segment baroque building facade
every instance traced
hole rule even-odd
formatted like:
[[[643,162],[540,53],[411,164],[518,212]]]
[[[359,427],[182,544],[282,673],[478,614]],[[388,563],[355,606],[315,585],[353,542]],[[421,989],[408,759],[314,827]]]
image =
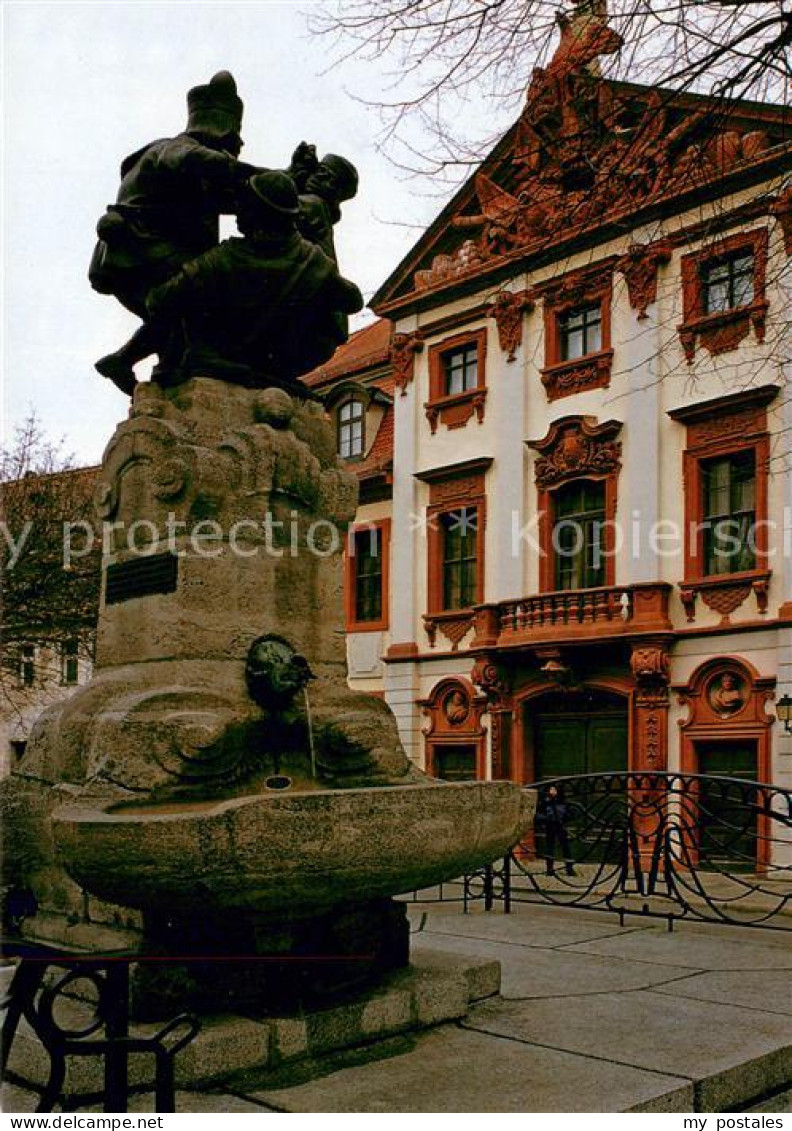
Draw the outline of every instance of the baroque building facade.
[[[361,502],[347,554],[348,648],[352,685],[387,698],[412,758],[430,772],[450,779],[504,777],[526,782],[564,774],[642,769],[731,774],[792,788],[792,741],[775,718],[772,700],[792,686],[792,482],[788,255],[792,249],[792,153],[784,110],[755,102],[721,106],[704,98],[602,79],[596,60],[622,44],[600,14],[561,18],[561,43],[546,70],[536,70],[519,120],[382,286],[371,304],[381,320],[360,332],[309,382],[328,396],[342,455],[360,469]]]

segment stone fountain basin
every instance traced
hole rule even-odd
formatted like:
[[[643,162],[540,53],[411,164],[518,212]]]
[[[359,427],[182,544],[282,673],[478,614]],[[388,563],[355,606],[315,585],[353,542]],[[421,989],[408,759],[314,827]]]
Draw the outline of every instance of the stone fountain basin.
[[[117,804],[105,810],[68,806],[55,811],[52,830],[66,869],[77,882],[95,896],[119,905],[174,915],[244,910],[263,916],[301,918],[341,905],[380,899],[452,879],[499,858],[520,838],[532,820],[536,797],[507,782],[470,782],[252,795],[230,800],[155,804]]]

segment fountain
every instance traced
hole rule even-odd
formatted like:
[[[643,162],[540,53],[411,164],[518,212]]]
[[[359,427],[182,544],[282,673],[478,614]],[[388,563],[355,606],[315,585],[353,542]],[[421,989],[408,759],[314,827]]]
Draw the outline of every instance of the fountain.
[[[104,455],[95,496],[106,544],[95,670],[92,681],[42,716],[31,735],[23,765],[6,787],[7,866],[12,882],[32,887],[45,914],[27,923],[30,934],[51,932],[53,920],[81,926],[80,945],[99,951],[121,937],[137,954],[169,960],[138,965],[134,985],[140,1015],[172,1012],[181,1003],[210,1012],[236,1008],[305,1009],[357,991],[410,961],[405,906],[393,896],[458,876],[497,858],[519,839],[532,814],[530,801],[511,783],[444,783],[428,778],[407,759],[386,703],[347,687],[342,594],[342,555],[345,530],[355,514],[358,482],[336,457],[333,431],[324,411],[295,378],[344,336],[344,312],[361,303],[330,257],[294,231],[300,175],[252,172],[222,150],[238,181],[241,240],[225,241],[148,290],[145,328],[161,355],[154,381],[135,385],[129,416],[117,429]],[[118,383],[130,384],[114,354],[98,366]]]

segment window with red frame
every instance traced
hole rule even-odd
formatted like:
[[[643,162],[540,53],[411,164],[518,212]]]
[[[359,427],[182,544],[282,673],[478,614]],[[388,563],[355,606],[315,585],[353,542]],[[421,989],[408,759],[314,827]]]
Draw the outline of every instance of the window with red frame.
[[[746,306],[752,302],[754,297],[754,257],[752,251],[736,253],[727,257],[705,262],[701,267],[703,314],[720,313]]]
[[[602,346],[602,319],[601,304],[598,303],[574,309],[559,315],[560,360],[565,361],[586,356],[600,350]]]
[[[687,433],[683,475],[685,506],[685,551],[684,576],[680,584],[680,596],[690,622],[695,619],[697,597],[725,618],[731,616],[753,591],[759,613],[766,612],[771,574],[768,541],[768,506],[770,447],[767,407],[780,392],[780,386],[769,384],[669,411],[671,419],[685,425]]]
[[[553,494],[554,525],[552,543],[555,566],[555,590],[570,590],[597,587],[605,584],[605,564],[606,558],[603,535],[606,516],[605,485],[603,481],[575,480],[561,487]]]
[[[385,520],[352,530],[349,534],[346,557],[346,610],[348,631],[369,631],[386,628],[388,616],[389,520]]]
[[[440,515],[442,535],[442,581],[443,609],[452,610],[469,608],[477,602],[478,582],[478,509],[474,507],[463,507]]]
[[[383,598],[383,585],[382,531],[380,527],[371,530],[358,532],[354,535],[355,579],[355,621],[360,622],[378,621],[382,619]]]
[[[541,378],[550,401],[591,389],[605,387],[609,384],[613,353],[611,345],[611,317],[613,262],[609,260],[586,270],[573,272],[542,285],[544,296],[545,364],[541,371]]]
[[[707,577],[755,569],[756,564],[755,528],[756,524],[756,449],[750,449],[701,461],[704,572]]]
[[[682,257],[681,270],[683,293],[683,321],[678,328],[687,363],[692,364],[699,344],[714,356],[736,348],[753,329],[758,343],[764,340],[768,302],[766,292],[766,274],[768,247],[768,232],[766,227],[734,234]]]
[[[486,328],[463,332],[430,347],[428,352],[429,374],[429,398],[424,407],[432,432],[436,432],[439,422],[452,429],[465,426],[475,413],[479,423],[483,421],[486,398]]]
[[[450,351],[442,355],[443,376],[443,389],[444,395],[452,396],[473,390],[478,387],[478,344],[472,344],[459,349]]]

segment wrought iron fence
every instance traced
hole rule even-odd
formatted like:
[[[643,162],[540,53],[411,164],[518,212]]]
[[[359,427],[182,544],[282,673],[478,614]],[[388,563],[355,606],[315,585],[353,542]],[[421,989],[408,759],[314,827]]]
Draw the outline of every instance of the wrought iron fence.
[[[492,911],[497,904],[504,903],[507,897],[505,881],[510,872],[509,866],[510,858],[494,863],[453,880],[409,893],[405,898],[407,902],[420,904],[449,903],[459,903],[466,913],[472,906],[481,905],[485,911]]]
[[[490,911],[498,904],[507,912],[516,902],[612,911],[621,917],[636,914],[666,918],[670,928],[676,920],[691,919],[745,926],[792,929],[792,792],[772,785],[738,778],[676,773],[624,773],[563,777],[535,784],[540,800],[535,827],[506,859],[461,880],[457,891],[466,911],[476,898]],[[435,890],[433,901],[448,902],[443,890]]]

